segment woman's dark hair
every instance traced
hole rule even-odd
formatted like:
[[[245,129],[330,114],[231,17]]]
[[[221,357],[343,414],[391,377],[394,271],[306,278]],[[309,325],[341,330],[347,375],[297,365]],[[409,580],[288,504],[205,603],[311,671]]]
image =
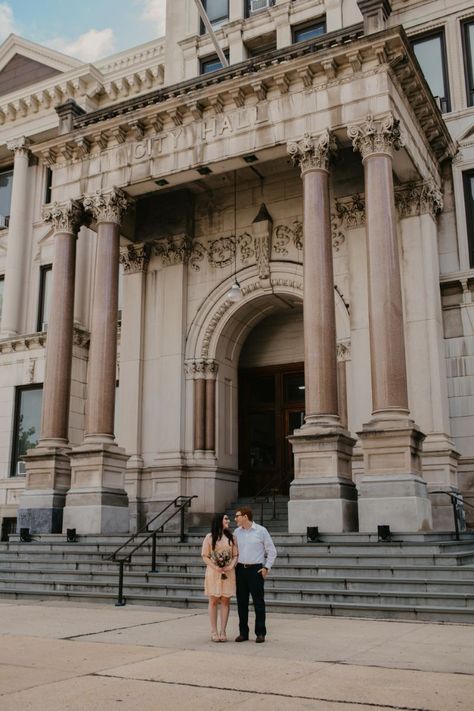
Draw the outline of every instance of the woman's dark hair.
[[[218,513],[213,516],[211,524],[212,550],[214,550],[217,542],[217,540],[221,538],[223,534],[225,535],[231,544],[233,544],[234,540],[233,534],[227,529],[223,529],[223,521],[224,513]]]

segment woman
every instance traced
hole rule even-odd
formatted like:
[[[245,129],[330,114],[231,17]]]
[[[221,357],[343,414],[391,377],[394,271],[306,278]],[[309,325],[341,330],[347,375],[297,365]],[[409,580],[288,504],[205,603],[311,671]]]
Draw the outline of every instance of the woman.
[[[217,514],[212,518],[211,531],[205,538],[203,542],[201,554],[206,565],[205,582],[205,593],[209,598],[209,616],[211,627],[211,641],[216,642],[227,642],[226,629],[229,613],[230,599],[236,592],[235,572],[238,556],[238,550],[232,534],[229,529],[230,520],[227,515]],[[220,602],[220,633],[218,629],[218,608]]]

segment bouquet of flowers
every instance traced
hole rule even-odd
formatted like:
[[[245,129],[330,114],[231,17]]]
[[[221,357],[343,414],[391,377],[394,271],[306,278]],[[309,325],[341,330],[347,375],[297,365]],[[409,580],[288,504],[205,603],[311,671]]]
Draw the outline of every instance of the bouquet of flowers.
[[[231,561],[231,554],[229,550],[219,551],[213,550],[210,557],[213,563],[219,567],[219,568],[223,568],[227,566]],[[227,579],[227,575],[222,572],[221,577],[222,581]]]

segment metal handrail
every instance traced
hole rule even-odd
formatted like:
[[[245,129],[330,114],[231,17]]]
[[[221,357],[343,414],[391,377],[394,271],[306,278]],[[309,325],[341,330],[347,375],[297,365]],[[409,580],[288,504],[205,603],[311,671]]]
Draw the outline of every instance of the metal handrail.
[[[130,564],[133,555],[152,537],[152,561],[151,572],[156,573],[156,538],[158,532],[162,532],[165,525],[180,512],[180,543],[186,542],[186,537],[184,532],[185,514],[185,509],[191,507],[191,501],[198,496],[196,495],[186,497],[182,496],[176,498],[167,505],[158,513],[144,526],[136,532],[124,543],[115,550],[106,560],[112,560],[118,563],[119,567],[119,576],[118,595],[116,606],[124,606],[126,602],[123,592],[124,567],[126,563]],[[136,545],[132,549],[127,555],[122,558],[117,559],[117,553],[123,549],[136,539],[139,535],[148,530],[148,526],[155,521],[173,505],[176,507],[176,510],[162,522],[159,528],[152,531],[142,540]]]
[[[453,510],[454,521],[455,529],[455,536],[457,541],[460,541],[459,521],[456,501],[462,501],[463,506],[467,506],[474,509],[473,505],[466,502],[463,496],[455,493],[442,490],[437,490],[435,491],[431,491],[430,494],[442,494],[446,495],[450,497]]]
[[[264,503],[269,501],[271,493],[272,499],[272,515],[271,520],[277,520],[276,507],[276,495],[280,488],[274,486],[275,482],[281,483],[283,476],[274,476],[271,480],[270,484],[267,484],[259,490],[256,495],[254,495],[253,499],[255,503],[260,503],[260,524],[263,525],[263,507]],[[262,497],[264,492],[268,492]],[[259,499],[263,499],[260,502]]]

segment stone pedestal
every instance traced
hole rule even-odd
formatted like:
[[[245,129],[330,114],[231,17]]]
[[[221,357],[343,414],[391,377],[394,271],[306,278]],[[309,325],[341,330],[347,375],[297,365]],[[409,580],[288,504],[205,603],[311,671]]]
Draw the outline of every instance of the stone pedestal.
[[[21,498],[18,513],[18,530],[23,527],[29,528],[31,533],[58,533],[62,532],[63,516],[63,509],[67,492],[69,488],[71,476],[69,457],[67,451],[54,448],[39,447],[28,451],[26,458],[27,474],[26,486]]]
[[[433,530],[440,531],[454,531],[454,525],[453,510],[450,497],[446,494],[434,494],[435,491],[443,491],[449,493],[460,493],[457,474],[459,454],[454,447],[454,443],[445,433],[430,433],[426,438],[423,444],[422,460],[424,477],[427,482],[427,488],[432,507]]]
[[[289,524],[289,533],[305,533],[308,526],[318,526],[322,532],[344,532],[357,530],[357,492],[351,477],[351,465],[352,451],[355,441],[344,429],[304,427],[288,438],[293,448],[295,477],[290,487],[290,501],[288,506]]]
[[[128,497],[124,489],[126,464],[128,457],[123,449],[113,444],[101,443],[80,445],[71,452],[71,486],[67,494],[64,512],[63,529],[76,528],[77,532],[93,534],[127,533],[129,529]]]
[[[432,526],[431,505],[428,496],[426,482],[421,475],[421,448],[424,436],[411,420],[401,420],[373,421],[364,426],[363,431],[358,433],[362,443],[364,463],[364,474],[358,477],[357,490],[358,488],[359,532],[375,532],[378,525],[389,525],[394,533],[421,532],[431,531]]]

